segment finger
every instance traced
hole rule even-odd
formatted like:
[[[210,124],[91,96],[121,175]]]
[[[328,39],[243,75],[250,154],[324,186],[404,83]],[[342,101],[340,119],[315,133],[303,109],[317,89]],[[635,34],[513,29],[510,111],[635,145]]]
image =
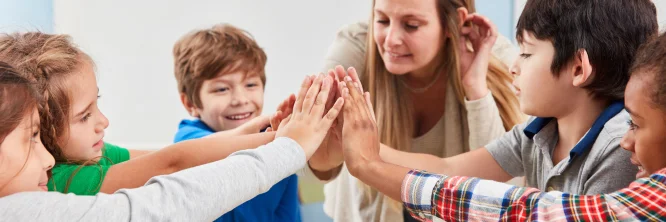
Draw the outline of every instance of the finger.
[[[270,126],[271,117],[267,115],[263,115],[258,117],[257,117],[248,122],[250,128],[254,133],[258,132],[262,129],[268,126]]]
[[[272,130],[273,132],[272,127],[267,127],[269,128],[266,128],[265,132],[272,132]]]
[[[278,130],[279,125],[283,118],[282,111],[277,111],[273,116],[273,118],[271,118],[271,128]]]
[[[350,105],[354,107],[353,111],[353,115],[357,116],[357,118],[363,118],[367,115],[367,111],[361,106],[365,106],[365,104],[364,100],[365,100],[361,94],[355,87],[356,87],[352,81],[350,77],[345,77],[345,81],[347,88],[346,93],[349,94],[350,98],[345,98],[346,103],[350,103]]]
[[[355,112],[356,107],[354,106],[352,97],[351,99],[350,91],[348,88],[347,81],[342,81],[339,86],[341,89],[342,98],[344,99],[343,110],[343,119],[350,119]]]
[[[311,111],[314,105],[320,90],[323,78],[323,75],[318,75],[315,79],[310,87],[307,92],[303,101],[303,103],[301,113],[304,114],[310,114]]]
[[[333,81],[329,76],[326,76],[322,78],[321,88],[316,97],[311,111],[310,114],[318,118],[322,117],[324,113],[326,107],[327,99],[329,99],[330,95],[331,86]]]
[[[325,109],[328,110],[334,105],[337,92],[337,84],[335,72],[329,69],[328,76],[331,80],[331,88],[329,91],[329,93],[326,104]]]
[[[293,115],[289,115],[280,122],[279,127],[280,129],[284,128],[285,125],[288,124],[291,119]]]
[[[289,98],[289,100],[287,108],[283,115],[285,116],[288,115],[292,114],[295,104],[296,100],[296,96],[293,94],[291,94]]]
[[[359,85],[362,92],[363,90],[362,85],[356,69],[353,67],[349,67],[348,71],[348,75],[352,78],[352,81],[359,83]]]
[[[340,65],[339,65],[335,67],[335,72],[337,76],[339,81],[342,81],[347,74],[345,71],[344,67]]]
[[[311,80],[310,76],[306,76],[302,84],[296,100],[294,104],[292,112],[296,114],[299,114],[302,110],[302,108],[303,102],[309,89],[312,84],[312,80]]]
[[[366,102],[368,108],[369,106],[369,110],[370,116],[371,116],[373,121],[376,123],[376,120],[374,108],[371,99],[370,94],[369,92],[365,92],[364,95]]]
[[[319,127],[323,127],[320,129],[327,129],[331,128],[336,119],[341,111],[344,104],[344,99],[342,98],[338,98],[334,104],[334,105],[327,113],[321,122],[322,125]]]
[[[364,100],[364,99],[359,100],[362,96],[362,91],[360,91],[360,88],[358,83],[353,81],[351,78],[352,77],[345,77],[345,81],[352,97],[355,101],[353,102],[356,102]]]

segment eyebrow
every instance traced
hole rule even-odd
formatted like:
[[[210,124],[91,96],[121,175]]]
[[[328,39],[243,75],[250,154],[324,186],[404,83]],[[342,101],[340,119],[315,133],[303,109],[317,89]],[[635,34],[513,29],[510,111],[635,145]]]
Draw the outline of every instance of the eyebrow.
[[[630,108],[625,105],[625,110],[633,117],[641,118],[642,120],[642,117],[631,110],[631,108]]]
[[[400,17],[408,18],[408,19],[412,18],[416,19],[425,20],[426,17],[424,16],[413,12],[413,10],[411,11],[409,11]],[[379,9],[374,9],[375,14],[376,13],[379,13],[383,15],[386,15],[386,13]]]
[[[89,110],[92,105],[93,105],[94,101],[92,102],[86,106],[86,108],[76,114],[75,117],[78,117],[82,115],[87,111]],[[99,93],[99,87],[98,89],[98,95]]]

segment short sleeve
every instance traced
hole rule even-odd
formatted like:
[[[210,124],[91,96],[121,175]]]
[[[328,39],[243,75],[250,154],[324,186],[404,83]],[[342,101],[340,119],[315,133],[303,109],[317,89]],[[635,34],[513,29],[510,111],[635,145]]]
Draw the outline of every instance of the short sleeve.
[[[530,121],[514,126],[511,130],[492,142],[485,147],[495,160],[506,172],[515,177],[524,176],[524,169],[522,165],[523,161],[522,154],[522,140],[525,139],[523,130]]]

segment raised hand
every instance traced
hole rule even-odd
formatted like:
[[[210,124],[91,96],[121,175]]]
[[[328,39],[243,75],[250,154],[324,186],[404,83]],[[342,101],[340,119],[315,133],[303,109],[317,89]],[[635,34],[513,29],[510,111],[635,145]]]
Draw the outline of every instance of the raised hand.
[[[360,167],[367,166],[369,162],[380,161],[379,150],[380,152],[380,145],[378,131],[374,115],[374,111],[371,103],[369,103],[369,93],[363,93],[360,87],[353,81],[351,77],[345,77],[344,82],[339,83],[339,86],[342,90],[342,95],[345,100],[343,111],[344,122],[342,132],[342,144],[345,162],[349,170],[353,175],[359,171]]]
[[[333,82],[333,79],[327,76],[319,75],[313,80],[308,77],[305,78],[294,104],[292,114],[279,124],[276,137],[288,137],[299,143],[304,150],[308,159],[313,155],[324,139],[334,121],[340,112],[344,103],[343,98],[338,98],[330,110],[326,111],[325,108]]]
[[[478,14],[471,14],[466,17],[465,23],[470,22],[474,26],[461,26],[459,42],[460,60],[462,78],[462,82],[465,94],[468,100],[473,100],[480,99],[488,93],[488,89],[486,81],[488,67],[491,56],[492,48],[497,38],[498,34],[496,26],[487,18]],[[469,41],[471,49],[467,46]]]
[[[276,112],[270,119],[270,128],[265,131],[277,131],[281,122],[286,118],[292,113],[294,104],[296,100],[295,95],[291,94],[288,98],[278,105],[278,108]],[[308,78],[310,77],[305,77]]]

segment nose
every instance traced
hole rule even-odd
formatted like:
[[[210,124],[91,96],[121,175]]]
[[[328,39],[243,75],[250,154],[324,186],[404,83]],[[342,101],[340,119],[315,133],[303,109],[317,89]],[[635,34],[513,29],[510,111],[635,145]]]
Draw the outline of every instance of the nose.
[[[232,95],[231,106],[240,106],[245,105],[250,102],[249,101],[247,97],[247,92],[246,92],[242,89],[236,89]]]
[[[620,146],[624,149],[633,153],[634,151],[635,153],[635,146],[634,133],[632,130],[628,130],[625,134],[620,142]]]
[[[104,131],[109,125],[109,121],[107,117],[100,111],[98,109],[100,118],[98,120],[96,125],[95,126],[95,131],[96,133],[100,133]]]
[[[385,38],[385,48],[394,48],[397,46],[401,45],[403,41],[402,42],[403,34],[404,34],[402,28],[398,25],[391,23]]]
[[[52,169],[55,163],[54,157],[49,153],[41,142],[41,140],[38,144],[37,142],[37,146],[41,146],[37,149],[37,154],[43,167],[45,171]]]

